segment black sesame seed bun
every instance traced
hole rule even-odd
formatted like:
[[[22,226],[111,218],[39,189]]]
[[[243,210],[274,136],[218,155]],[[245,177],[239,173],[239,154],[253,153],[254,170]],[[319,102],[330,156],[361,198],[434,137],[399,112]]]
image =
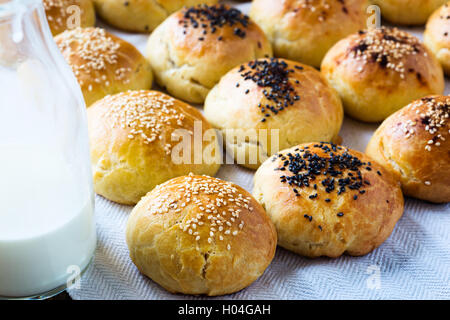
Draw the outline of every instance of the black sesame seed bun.
[[[402,217],[404,202],[400,186],[391,173],[362,153],[337,145],[322,143],[311,143],[297,146],[280,152],[269,159],[255,173],[253,195],[264,207],[274,223],[278,234],[278,245],[304,256],[311,257],[327,256],[337,257],[345,253],[357,256],[367,254],[382,244],[390,235],[396,223]]]
[[[219,83],[209,94],[205,102],[205,116],[211,124],[222,132],[228,147],[232,150],[238,163],[249,168],[257,169],[261,163],[274,153],[298,144],[314,141],[336,141],[343,121],[343,108],[338,95],[317,70],[309,66],[287,60],[271,58],[255,60],[236,67],[224,76]],[[267,130],[267,135],[261,130]],[[251,158],[257,155],[257,159]]]
[[[425,24],[429,16],[440,6],[444,4],[447,0],[376,0],[372,0],[372,2],[380,7],[383,18],[395,24],[410,25],[421,25]]]
[[[185,6],[191,6],[199,4],[216,4],[219,0],[94,0],[96,11],[102,19],[111,25],[121,29],[133,32],[151,32],[171,14]]]
[[[383,28],[361,31],[338,42],[327,54],[322,63],[321,72],[340,95],[344,104],[345,112],[352,117],[367,122],[377,122],[381,121],[413,100],[432,94],[443,94],[445,83],[442,67],[432,53],[415,37],[406,32],[393,28]]]
[[[450,202],[450,96],[429,96],[413,102],[386,119],[374,134],[367,147],[366,153],[396,175],[401,182],[403,191],[406,195],[433,202],[440,203]]]
[[[78,9],[80,9],[80,23],[79,27],[90,27],[94,26],[95,22],[95,15],[94,6],[92,0],[43,0],[43,3],[48,23],[50,27],[51,31],[54,36],[70,28],[71,17],[75,12],[70,12],[69,7],[73,6],[77,6]]]
[[[192,152],[186,156],[175,147],[181,142],[172,137],[182,130],[192,133],[197,122],[201,123],[202,136],[195,139],[202,138],[206,131],[212,128],[197,109],[160,92],[142,90],[125,92],[103,98],[88,109],[88,120],[94,188],[97,193],[108,199],[121,204],[136,204],[143,196],[157,185],[177,176],[185,175],[190,173],[215,175],[220,166],[221,155],[217,140],[213,130],[208,131],[214,135],[209,139],[205,139],[200,143],[203,151],[201,161],[195,161],[194,153],[197,149],[193,145],[193,141],[190,149],[186,149],[182,152]],[[172,157],[173,152],[190,161],[179,161]]]
[[[250,16],[265,31],[273,46],[275,56],[292,60],[319,67],[323,58],[328,50],[339,40],[366,27],[368,0],[310,1],[286,0],[282,1],[268,0],[253,0],[251,9]]]
[[[424,42],[427,47],[433,52],[439,61],[442,65],[447,76],[450,76],[450,1],[434,12],[430,18],[427,23],[426,28],[424,35]]]
[[[173,14],[152,33],[148,41],[146,54],[155,73],[157,82],[175,97],[194,103],[203,103],[209,91],[220,79],[223,75],[236,66],[256,58],[260,58],[272,55],[271,45],[261,29],[251,20],[237,9],[222,5],[211,6],[202,5],[189,8],[185,8]]]
[[[127,224],[126,238],[132,260],[140,271],[170,292],[188,294],[216,296],[236,292],[248,286],[262,275],[274,257],[277,240],[275,228],[262,207],[249,193],[235,184],[211,177],[190,175],[173,179],[157,187],[143,198],[133,210]]]
[[[82,90],[86,105],[88,107],[95,102],[108,95],[130,90],[150,89],[153,81],[153,76],[150,65],[143,55],[131,44],[100,28],[79,28],[66,31],[56,36],[55,40],[62,54],[74,73]]]

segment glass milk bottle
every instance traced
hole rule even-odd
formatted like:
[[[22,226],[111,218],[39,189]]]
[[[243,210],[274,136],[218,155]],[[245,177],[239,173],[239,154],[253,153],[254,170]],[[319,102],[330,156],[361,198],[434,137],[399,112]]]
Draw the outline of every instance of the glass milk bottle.
[[[93,255],[96,243],[95,226],[93,218],[94,200],[91,176],[85,106],[80,89],[71,71],[53,41],[40,0],[0,0],[0,298],[44,298],[55,294],[73,283],[89,263]]]

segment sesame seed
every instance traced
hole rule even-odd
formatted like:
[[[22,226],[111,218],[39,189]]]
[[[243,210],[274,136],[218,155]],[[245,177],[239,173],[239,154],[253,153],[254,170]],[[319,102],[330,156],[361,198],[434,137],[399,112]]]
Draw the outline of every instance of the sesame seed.
[[[361,38],[352,49],[353,58],[366,64],[370,62],[378,63],[383,68],[391,69],[399,74],[401,79],[405,79],[405,70],[404,61],[406,57],[417,54],[421,52],[426,53],[422,48],[419,40],[415,37],[407,33],[396,28],[390,28],[383,27],[379,28],[375,28],[359,32]],[[357,70],[362,73],[362,68]]]

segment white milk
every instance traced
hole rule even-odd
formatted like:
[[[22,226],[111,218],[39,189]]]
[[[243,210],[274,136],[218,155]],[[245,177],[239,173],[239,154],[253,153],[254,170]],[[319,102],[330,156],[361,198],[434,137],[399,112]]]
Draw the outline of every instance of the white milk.
[[[28,61],[17,68],[18,72],[0,67],[0,150],[0,297],[24,297],[44,293],[66,284],[77,270],[82,271],[88,264],[93,254],[96,242],[95,225],[93,218],[93,198],[87,159],[87,145],[83,148],[85,140],[79,125],[82,120],[74,105],[69,92],[60,89],[52,90],[52,82],[42,77],[42,67],[36,61]]]

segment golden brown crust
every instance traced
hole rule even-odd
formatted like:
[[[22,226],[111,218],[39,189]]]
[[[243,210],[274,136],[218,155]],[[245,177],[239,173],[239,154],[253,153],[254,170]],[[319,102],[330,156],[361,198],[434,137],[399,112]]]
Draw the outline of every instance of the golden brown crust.
[[[127,242],[132,260],[141,272],[171,292],[190,294],[205,294],[211,296],[229,294],[247,287],[261,275],[274,257],[277,239],[275,228],[262,207],[258,203],[247,191],[232,183],[205,176],[194,176],[190,175],[173,179],[157,187],[139,202],[131,214],[127,226]]]
[[[442,68],[433,54],[414,37],[407,33],[394,28],[381,28],[362,31],[338,42],[327,54],[323,61],[321,69],[322,73],[339,93],[343,101],[346,113],[355,118],[363,121],[372,122],[381,121],[411,101],[430,94],[443,94],[445,83]]]
[[[146,55],[150,62],[155,73],[158,83],[174,96],[193,103],[202,103],[210,90],[220,79],[226,73],[237,65],[254,59],[272,55],[271,45],[261,29],[246,16],[236,9],[223,5],[214,6],[197,6],[193,8],[183,9],[173,14],[153,32],[148,41]]]
[[[88,111],[88,118],[94,188],[97,193],[112,201],[124,204],[135,204],[148,192],[157,185],[174,177],[191,173],[214,175],[220,167],[220,151],[217,145],[217,137],[211,127],[198,110],[180,101],[156,91],[130,91],[106,97],[93,105]],[[184,140],[174,138],[184,129],[189,135],[189,142],[195,125],[201,125],[201,137],[206,137],[201,144],[203,148],[203,158],[198,160],[193,157],[194,147],[186,150],[191,152],[185,160],[173,157],[180,155],[182,158],[184,150],[177,149]],[[212,135],[208,137],[204,133],[208,131]]]
[[[88,108],[93,103],[107,95],[130,90],[149,89],[152,84],[153,77],[150,66],[142,54],[131,44],[99,28],[77,28],[77,29],[66,31],[54,38],[64,57],[72,69],[81,87]]]
[[[51,31],[54,36],[63,32],[66,30],[77,27],[92,27],[95,23],[95,15],[94,6],[92,0],[43,0],[46,15]],[[76,26],[77,19],[76,15],[79,13],[79,21],[80,25]]]
[[[339,40],[365,27],[367,18],[366,11],[368,0],[347,0],[337,1],[305,0],[301,1],[295,0],[276,1],[270,0],[254,0],[252,4],[250,16],[258,23],[265,32],[272,43],[275,56],[281,57],[319,67],[323,58],[328,50]]]
[[[401,182],[403,191],[407,195],[432,202],[443,203],[450,201],[450,114],[450,96],[431,96],[416,101],[403,108],[385,120],[375,133],[368,145],[366,153],[396,175]]]
[[[282,59],[259,59],[237,67],[232,70],[223,77],[219,83],[209,94],[205,102],[205,116],[214,127],[220,129],[239,164],[255,169],[269,156],[280,150],[302,143],[314,141],[334,141],[338,136],[343,120],[343,108],[338,95],[316,69],[302,64]],[[272,131],[277,135],[272,143]],[[267,129],[267,143],[265,140],[266,134],[262,135]],[[259,157],[251,160],[250,156]]]
[[[337,257],[345,253],[352,255],[364,255],[381,245],[390,235],[396,223],[402,215],[404,202],[399,184],[389,172],[362,153],[339,146],[320,143],[309,143],[285,150],[267,160],[255,173],[253,195],[264,207],[274,223],[278,233],[278,245],[305,256],[312,257],[326,256]],[[335,166],[330,166],[331,161]]]
[[[219,0],[94,0],[96,10],[100,17],[105,20],[109,24],[121,29],[133,32],[151,32],[171,14],[185,6],[189,7],[200,4],[216,4]]]
[[[420,25],[425,24],[429,16],[438,8],[448,0],[419,0],[421,1],[413,0],[372,0],[372,2],[380,7],[383,18],[393,23],[407,25]]]
[[[424,43],[435,55],[443,67],[446,74],[450,77],[450,1],[449,1],[439,9],[435,11],[428,21],[424,35]]]

